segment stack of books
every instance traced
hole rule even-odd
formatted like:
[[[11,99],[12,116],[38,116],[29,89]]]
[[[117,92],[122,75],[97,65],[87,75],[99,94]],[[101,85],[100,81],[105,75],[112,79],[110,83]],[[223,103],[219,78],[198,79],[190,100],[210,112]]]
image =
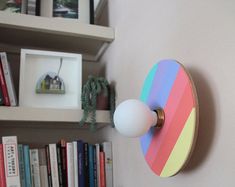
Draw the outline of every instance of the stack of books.
[[[7,54],[4,52],[0,52],[0,105],[9,106],[16,106],[17,104],[17,100],[16,96],[15,89],[13,82],[11,70],[9,62],[7,58]]]
[[[100,144],[90,144],[82,140],[78,140],[70,142],[67,142],[63,139],[56,143],[49,144],[42,148],[32,148],[28,145],[24,144],[18,144],[17,137],[15,136],[4,136],[0,145],[0,186],[3,187],[78,187],[113,187],[113,175],[112,152],[112,142],[104,142]]]

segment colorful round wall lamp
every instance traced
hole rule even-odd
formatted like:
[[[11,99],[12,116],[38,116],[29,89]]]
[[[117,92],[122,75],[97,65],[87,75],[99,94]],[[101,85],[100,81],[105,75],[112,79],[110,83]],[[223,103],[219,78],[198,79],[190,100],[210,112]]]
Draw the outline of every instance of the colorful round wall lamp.
[[[133,99],[125,101],[118,106],[114,114],[114,123],[117,130],[122,134],[129,137],[140,137],[140,142],[145,159],[152,171],[159,176],[164,177],[169,177],[175,175],[185,166],[191,155],[197,136],[199,113],[197,96],[195,87],[193,82],[186,70],[181,64],[174,60],[162,60],[153,67],[146,78],[141,95],[140,100],[133,100]]]

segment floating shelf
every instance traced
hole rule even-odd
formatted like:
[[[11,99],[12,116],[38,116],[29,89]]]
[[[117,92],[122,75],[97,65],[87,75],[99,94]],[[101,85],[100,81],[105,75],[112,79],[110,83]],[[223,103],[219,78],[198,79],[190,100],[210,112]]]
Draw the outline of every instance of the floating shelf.
[[[1,45],[6,43],[6,46],[13,46],[18,53],[20,48],[34,48],[41,49],[62,51],[67,52],[82,53],[85,60],[96,61],[104,51],[108,44],[114,40],[114,29],[107,27],[95,25],[81,23],[77,20],[73,19],[59,18],[48,18],[36,16],[27,15],[23,14],[11,13],[0,11],[0,34],[1,38],[0,41]]]
[[[1,108],[0,106],[0,126],[3,124],[2,121],[11,123],[14,122],[14,126],[17,124],[28,124],[26,123],[34,124],[34,122],[40,122],[41,126],[44,122],[46,125],[50,123],[55,124],[61,123],[63,127],[65,125],[63,124],[68,124],[72,125],[77,124],[81,119],[83,115],[83,110],[73,109],[58,109],[40,108],[18,107],[6,107],[2,106]],[[110,114],[108,110],[98,110],[96,111],[96,115],[97,127],[99,128],[107,125],[111,123],[110,118]],[[75,126],[78,127],[79,125]]]

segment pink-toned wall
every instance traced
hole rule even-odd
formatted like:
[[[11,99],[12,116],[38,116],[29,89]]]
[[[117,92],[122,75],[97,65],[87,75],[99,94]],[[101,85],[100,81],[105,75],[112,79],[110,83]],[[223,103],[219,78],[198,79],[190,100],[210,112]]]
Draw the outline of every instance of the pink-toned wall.
[[[230,0],[129,0],[109,0],[109,20],[110,26],[115,27],[116,35],[115,41],[111,44],[101,60],[101,62],[106,64],[106,73],[109,80],[116,82],[117,96],[117,103],[129,98],[138,98],[146,75],[155,62],[167,58],[172,58],[177,60],[183,64],[190,72],[195,82],[198,93],[200,109],[200,123],[198,141],[192,158],[186,168],[176,176],[164,179],[154,175],[148,167],[141,152],[140,145],[138,139],[131,139],[125,138],[118,134],[114,129],[106,128],[99,133],[104,137],[113,141],[114,151],[114,179],[115,187],[153,187],[157,186],[172,187],[210,187],[214,186],[219,187],[231,187],[235,186],[235,2]]]

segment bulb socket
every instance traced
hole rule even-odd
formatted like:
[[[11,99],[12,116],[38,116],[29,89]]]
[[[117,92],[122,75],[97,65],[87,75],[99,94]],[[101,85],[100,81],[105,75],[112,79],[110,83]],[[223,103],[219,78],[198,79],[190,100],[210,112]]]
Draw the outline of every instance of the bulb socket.
[[[154,110],[157,114],[158,118],[157,123],[155,126],[155,127],[160,129],[161,128],[163,127],[165,120],[165,114],[163,109],[161,108],[156,108],[158,109]]]

